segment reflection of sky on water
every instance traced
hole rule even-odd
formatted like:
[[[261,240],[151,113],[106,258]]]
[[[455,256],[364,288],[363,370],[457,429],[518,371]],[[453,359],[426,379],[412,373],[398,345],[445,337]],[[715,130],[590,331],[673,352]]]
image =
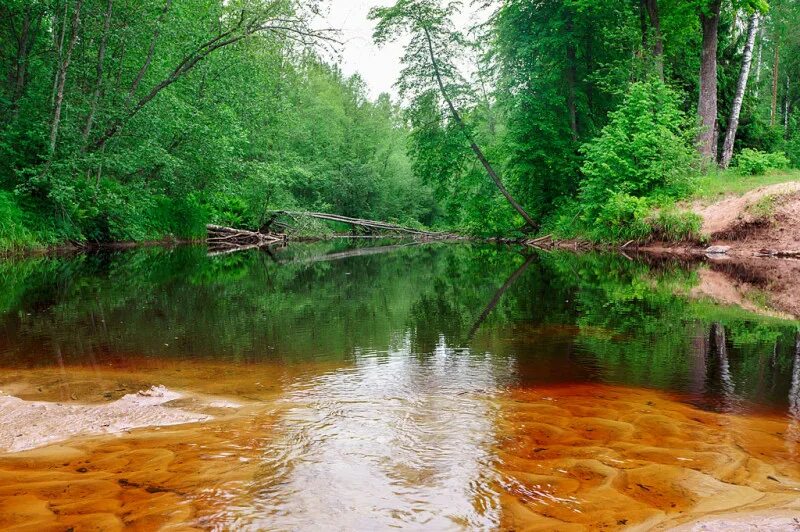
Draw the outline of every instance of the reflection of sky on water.
[[[286,408],[273,441],[264,449],[262,475],[253,486],[255,502],[248,516],[239,516],[238,526],[257,528],[261,525],[285,529],[323,529],[376,530],[396,526],[442,530],[467,527],[485,529],[497,523],[499,508],[496,494],[491,487],[495,410],[486,397],[507,379],[513,368],[488,356],[472,356],[468,351],[447,349],[442,342],[430,356],[416,356],[407,342],[403,348],[389,353],[359,353],[355,368],[336,371],[296,385],[283,401]]]

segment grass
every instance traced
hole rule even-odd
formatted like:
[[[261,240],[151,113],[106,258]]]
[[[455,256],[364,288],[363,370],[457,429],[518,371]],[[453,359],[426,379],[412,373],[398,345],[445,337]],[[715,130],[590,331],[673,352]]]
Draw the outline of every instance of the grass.
[[[746,210],[753,216],[758,219],[765,219],[769,218],[773,215],[775,210],[776,196],[774,195],[768,195],[763,197],[755,203],[748,206]]]
[[[800,170],[778,170],[770,171],[763,175],[743,175],[734,170],[725,170],[704,175],[699,179],[697,188],[691,199],[717,200],[729,195],[741,195],[753,189],[791,181],[800,181]]]

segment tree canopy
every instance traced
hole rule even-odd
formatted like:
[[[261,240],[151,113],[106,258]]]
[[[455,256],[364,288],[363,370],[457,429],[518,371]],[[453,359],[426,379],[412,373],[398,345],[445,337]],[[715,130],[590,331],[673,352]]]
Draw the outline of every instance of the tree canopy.
[[[685,184],[719,158],[724,166],[745,148],[750,154],[784,152],[793,165],[800,164],[800,135],[797,110],[800,39],[793,25],[800,11],[798,0],[695,0],[497,0],[477,4],[443,0],[402,0],[371,10],[377,44],[408,37],[397,87],[400,98],[372,97],[360,76],[344,76],[334,60],[340,33],[324,25],[325,0],[1,0],[0,5],[0,224],[0,248],[73,242],[199,237],[206,223],[258,227],[271,209],[307,209],[365,218],[458,229],[482,235],[514,235],[525,228],[576,233],[587,222],[604,239],[603,227],[632,222],[643,210],[686,193],[687,187],[650,187],[653,165],[661,165]],[[613,194],[626,193],[608,219],[590,217]],[[458,27],[459,13],[467,8],[480,10],[476,27]],[[602,172],[616,186],[588,196]],[[649,116],[634,119],[643,107]]]

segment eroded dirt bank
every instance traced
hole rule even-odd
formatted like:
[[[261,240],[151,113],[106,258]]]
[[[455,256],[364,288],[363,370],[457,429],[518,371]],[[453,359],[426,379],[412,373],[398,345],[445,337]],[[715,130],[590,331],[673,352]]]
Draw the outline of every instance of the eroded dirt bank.
[[[700,271],[700,283],[693,293],[697,296],[707,296],[721,303],[737,305],[749,310],[763,313],[773,311],[783,317],[800,318],[800,182],[788,182],[753,190],[741,196],[731,197],[709,204],[697,202],[689,207],[702,218],[702,230],[709,241],[704,245],[686,244],[654,243],[638,248],[638,252],[654,255],[678,257],[708,263],[708,268]]]

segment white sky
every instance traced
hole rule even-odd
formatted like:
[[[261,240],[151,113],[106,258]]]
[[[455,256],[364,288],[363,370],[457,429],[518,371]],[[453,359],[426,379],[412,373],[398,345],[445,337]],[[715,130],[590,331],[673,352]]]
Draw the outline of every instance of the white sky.
[[[393,87],[402,68],[401,61],[406,41],[389,43],[381,47],[376,46],[371,39],[375,23],[366,18],[371,7],[392,5],[395,0],[328,0],[329,14],[326,20],[326,26],[342,30],[341,38],[345,43],[340,49],[341,67],[345,75],[360,73],[369,88],[371,97],[376,98],[381,92],[388,92],[396,97],[398,92]],[[467,26],[471,14],[466,12],[458,17],[457,23]]]

